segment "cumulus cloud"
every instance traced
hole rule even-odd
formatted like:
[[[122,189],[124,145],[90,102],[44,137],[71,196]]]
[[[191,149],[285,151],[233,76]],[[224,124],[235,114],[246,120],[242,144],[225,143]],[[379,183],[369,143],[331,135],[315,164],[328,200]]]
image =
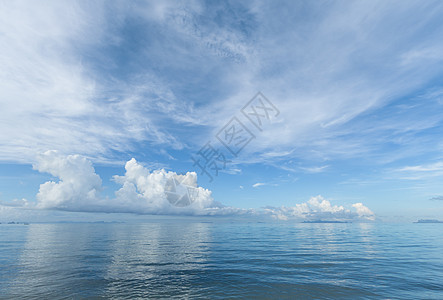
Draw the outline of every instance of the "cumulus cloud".
[[[37,163],[33,167],[40,172],[45,172],[61,179],[57,182],[49,181],[41,185],[37,197],[38,202],[37,207],[42,208],[55,208],[69,210],[75,210],[80,208],[93,207],[104,201],[100,198],[99,194],[102,189],[102,182],[100,178],[96,173],[90,161],[83,157],[78,155],[70,155],[66,157],[60,155],[55,151],[48,151],[38,157]]]
[[[356,203],[351,206],[354,208],[355,208],[356,212],[357,213],[359,217],[364,218],[371,220],[375,219],[374,214],[368,207],[365,206],[361,203]]]
[[[101,192],[103,188],[101,179],[96,173],[90,161],[79,155],[62,156],[56,151],[48,151],[38,157],[38,162],[33,166],[37,171],[49,173],[59,178],[59,182],[49,181],[41,185],[37,197],[37,208],[48,209],[55,209],[73,211],[120,212],[141,213],[153,213],[157,214],[168,213],[187,213],[191,214],[204,213],[206,208],[215,208],[210,191],[197,185],[197,173],[191,172],[181,175],[174,172],[168,172],[163,169],[150,171],[133,159],[127,162],[125,166],[126,173],[122,176],[113,176],[114,180],[123,186],[115,192],[115,198],[102,197]],[[183,187],[192,189],[193,194],[190,205],[183,207],[179,207],[173,204],[167,196],[167,181],[175,179]]]
[[[224,215],[269,218],[281,220],[375,220],[374,213],[361,203],[352,204],[352,210],[344,207],[332,204],[321,196],[312,197],[309,201],[290,207],[267,207],[261,210],[251,209],[243,209],[225,206],[213,200],[211,191],[197,185],[197,173],[193,172],[182,174],[161,169],[151,171],[133,158],[125,164],[125,174],[121,176],[115,175],[112,179],[122,187],[115,192],[114,198],[104,197],[101,193],[103,188],[101,178],[96,174],[91,162],[81,155],[72,155],[64,156],[55,151],[48,151],[39,156],[34,168],[39,171],[48,173],[60,179],[56,181],[51,181],[41,184],[37,197],[36,208],[83,212],[154,214],[217,215]],[[190,198],[184,203],[180,194]],[[171,193],[178,198],[170,198]]]
[[[172,213],[178,210],[190,213],[204,213],[204,209],[214,207],[214,202],[211,195],[211,191],[197,186],[197,174],[194,172],[188,172],[184,175],[180,175],[170,171],[165,171],[164,169],[156,170],[151,172],[140,164],[134,158],[126,163],[125,168],[126,172],[124,176],[114,176],[114,180],[123,186],[116,192],[115,205],[120,210],[129,207],[136,212],[151,213]],[[182,189],[187,188],[192,190],[192,198],[189,206],[179,207],[170,204],[172,199],[168,196],[168,184],[172,179],[179,183]]]
[[[320,195],[315,197],[311,197],[307,202],[296,205],[292,207],[267,207],[263,210],[273,218],[281,220],[299,219],[300,220],[341,220],[345,221],[358,220],[375,220],[375,214],[361,203],[352,204],[353,210],[348,209],[342,206],[335,205],[331,205],[330,201],[325,199]]]

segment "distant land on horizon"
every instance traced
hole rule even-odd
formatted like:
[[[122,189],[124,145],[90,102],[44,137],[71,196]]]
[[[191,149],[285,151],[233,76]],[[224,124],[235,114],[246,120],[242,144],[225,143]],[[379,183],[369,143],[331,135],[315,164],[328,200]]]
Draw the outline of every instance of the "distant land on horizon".
[[[306,221],[301,222],[304,223],[351,223],[353,222],[345,221],[329,220],[314,220],[310,221],[308,220]]]
[[[443,221],[438,220],[434,219],[421,219],[415,222],[413,223],[443,223]]]

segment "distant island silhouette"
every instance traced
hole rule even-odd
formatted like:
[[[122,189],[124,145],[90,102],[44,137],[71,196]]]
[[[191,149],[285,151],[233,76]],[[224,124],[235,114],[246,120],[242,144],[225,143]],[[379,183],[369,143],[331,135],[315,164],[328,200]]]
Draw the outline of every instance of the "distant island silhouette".
[[[413,223],[443,223],[443,221],[438,220],[434,219],[421,219],[415,222]]]
[[[301,222],[304,223],[351,223],[353,222],[344,221],[328,220],[330,221],[326,220],[308,220],[306,221]]]

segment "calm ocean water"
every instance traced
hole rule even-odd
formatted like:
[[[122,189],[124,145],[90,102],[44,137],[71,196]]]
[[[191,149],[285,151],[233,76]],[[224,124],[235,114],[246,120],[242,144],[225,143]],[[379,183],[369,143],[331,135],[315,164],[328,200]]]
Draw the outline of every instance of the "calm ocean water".
[[[0,299],[67,299],[100,298],[128,299],[139,298],[215,298],[366,299],[443,299],[443,224],[322,224],[212,223],[159,221],[152,223],[118,224],[60,224],[0,225]]]

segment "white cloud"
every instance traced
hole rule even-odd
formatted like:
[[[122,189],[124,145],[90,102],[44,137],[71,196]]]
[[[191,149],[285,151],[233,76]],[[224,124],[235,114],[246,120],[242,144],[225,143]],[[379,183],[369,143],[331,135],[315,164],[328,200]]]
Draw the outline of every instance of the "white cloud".
[[[102,187],[102,181],[95,171],[90,161],[79,155],[62,156],[56,151],[48,151],[38,157],[38,162],[34,165],[35,169],[41,172],[46,172],[61,179],[57,182],[49,181],[41,185],[37,197],[37,208],[46,209],[55,209],[73,211],[118,212],[124,212],[148,214],[173,214],[177,213],[192,214],[209,214],[208,209],[215,207],[210,191],[197,185],[197,176],[195,172],[191,172],[181,175],[163,169],[150,171],[133,159],[127,162],[125,166],[126,172],[124,176],[114,176],[114,180],[123,186],[115,194],[115,198],[106,198],[101,195]],[[183,184],[195,189],[195,193],[189,206],[183,207],[175,207],[168,201],[165,188],[167,180],[172,178],[177,179]]]
[[[64,144],[77,145],[76,139],[80,138],[78,129],[75,122],[71,123],[69,121],[89,113],[94,109],[89,99],[94,93],[94,81],[86,75],[85,68],[73,52],[72,42],[76,40],[82,48],[89,39],[94,40],[101,34],[99,26],[91,26],[94,22],[76,2],[66,4],[45,1],[38,3],[23,1],[1,2],[0,17],[0,62],[2,66],[0,73],[0,79],[3,83],[0,99],[1,106],[0,117],[3,121],[0,136],[0,152],[2,160],[29,161],[35,152],[45,148],[41,145],[53,144],[51,148],[66,148]],[[100,15],[100,9],[95,6],[96,11]]]
[[[427,7],[413,1],[405,3],[387,2],[330,3],[326,7],[313,3],[306,4],[312,14],[303,14],[295,2],[278,5],[259,1],[247,4],[202,5],[199,1],[180,3],[170,1],[134,3],[72,2],[68,4],[55,1],[3,1],[0,10],[0,78],[2,85],[0,117],[2,121],[0,156],[2,160],[31,162],[36,152],[57,149],[65,153],[79,153],[104,160],[116,160],[113,150],[122,151],[132,150],[138,143],[147,141],[178,149],[185,147],[187,143],[200,143],[209,136],[208,129],[193,128],[192,138],[184,132],[162,126],[175,123],[207,126],[217,131],[256,91],[261,90],[281,111],[278,122],[266,129],[253,146],[244,151],[264,154],[254,156],[246,154],[237,160],[266,162],[287,157],[312,157],[319,152],[324,157],[363,155],[374,150],[371,143],[376,139],[361,138],[365,130],[383,130],[386,124],[369,122],[370,127],[344,126],[357,117],[417,89],[441,75],[441,26],[438,18],[443,6],[433,5],[433,14],[428,13]],[[141,69],[119,71],[119,60],[125,61],[125,65],[143,65]],[[390,125],[391,132],[404,127],[400,121]],[[129,44],[131,29],[139,41]],[[409,127],[420,128],[420,120],[412,120]],[[428,125],[439,124],[441,116]],[[121,57],[114,57],[116,51],[122,53]],[[146,63],[152,57],[156,64]],[[414,28],[406,33],[402,28]],[[142,49],[133,49],[140,43]],[[135,28],[125,28],[130,23]],[[182,71],[190,76],[181,76]],[[168,78],[167,83],[159,78]]]
[[[146,213],[172,213],[181,211],[187,213],[205,214],[205,209],[214,207],[214,203],[210,191],[197,185],[197,174],[194,172],[188,172],[183,175],[179,175],[174,172],[162,170],[156,170],[151,172],[133,159],[132,159],[125,164],[126,172],[124,176],[114,176],[114,180],[124,186],[116,192],[116,197],[115,201],[117,206],[124,210],[126,206],[131,208],[131,212]],[[169,202],[165,193],[165,189],[168,179],[176,179],[184,185],[189,186],[196,189],[193,201],[189,206],[181,208],[173,207]]]
[[[33,167],[40,172],[45,172],[61,179],[57,182],[49,181],[41,185],[37,196],[37,208],[52,208],[68,210],[89,209],[93,210],[98,205],[103,205],[104,200],[100,198],[100,193],[102,189],[102,182],[100,178],[96,173],[90,161],[83,157],[78,155],[61,156],[55,151],[48,151],[38,157],[37,162]]]
[[[269,217],[280,220],[374,220],[375,214],[361,203],[352,204],[353,210],[347,209],[343,206],[333,205],[321,196],[313,197],[305,203],[297,204],[293,207],[267,207],[262,210],[227,207],[214,201],[209,190],[199,187],[197,183],[197,173],[191,172],[182,175],[162,169],[150,171],[134,159],[129,160],[125,166],[126,173],[122,176],[114,175],[113,180],[123,186],[115,192],[115,197],[111,199],[101,195],[102,185],[101,179],[96,173],[90,161],[79,155],[72,155],[64,156],[54,151],[48,151],[38,157],[38,162],[33,166],[37,171],[49,173],[54,176],[59,178],[59,182],[49,181],[41,185],[37,197],[36,209],[49,209],[80,212],[130,213],[141,214],[226,215],[252,217]],[[190,206],[178,207],[168,202],[167,185],[170,179],[175,179],[183,185],[196,190]],[[28,209],[32,209],[27,201],[23,200]],[[262,183],[258,183],[254,186],[264,185]]]
[[[255,188],[266,185],[265,183],[258,182],[254,184],[251,186]]]
[[[404,167],[398,170],[399,171],[403,171],[422,172],[428,172],[443,171],[443,162],[438,162],[434,163],[425,165],[409,166]]]
[[[308,173],[320,173],[324,171],[325,171],[326,168],[328,168],[328,165],[324,165],[326,166],[310,167],[302,167],[300,168]]]
[[[28,200],[24,198],[20,199],[14,199],[10,201],[0,201],[0,205],[2,206],[13,207],[19,207],[23,208],[30,207],[32,206]]]
[[[374,213],[368,208],[366,207],[361,203],[356,203],[352,205],[356,210],[357,213],[359,217],[364,218],[366,218],[370,220],[373,220],[375,217]]]
[[[341,220],[345,221],[360,220],[375,220],[375,214],[361,203],[357,203],[352,205],[355,211],[346,208],[342,206],[335,205],[331,205],[330,201],[325,199],[320,195],[315,197],[311,197],[307,202],[296,205],[292,207],[266,207],[264,211],[275,219],[284,220],[326,220],[330,221]]]
[[[422,164],[424,165],[407,166],[393,170],[393,173],[399,174],[399,177],[403,179],[414,180],[419,180],[432,177],[443,176],[443,162],[432,162],[434,163]]]
[[[2,121],[0,135],[0,160],[31,163],[36,154],[53,148],[65,153],[80,153],[104,162],[118,160],[110,154],[115,150],[125,151],[134,149],[134,143],[146,141],[178,149],[185,147],[174,135],[158,124],[164,119],[172,119],[176,122],[193,122],[189,112],[193,105],[176,98],[167,83],[160,81],[158,76],[147,70],[142,74],[133,74],[123,79],[116,78],[111,71],[102,73],[97,70],[102,64],[111,69],[116,66],[112,57],[102,54],[105,47],[119,46],[122,38],[116,31],[122,24],[121,20],[133,12],[131,7],[116,2],[107,6],[102,2],[83,2],[61,3],[57,1],[44,1],[37,3],[26,1],[0,3],[0,79],[2,86],[0,98],[0,117]],[[159,6],[158,13],[164,10]]]
[[[242,77],[241,84],[249,88],[242,89],[228,100],[228,108],[244,103],[252,96],[254,90],[261,90],[281,111],[278,122],[267,128],[254,143],[254,147],[245,147],[245,152],[265,153],[270,152],[292,153],[287,157],[300,157],[318,160],[342,157],[368,157],[368,153],[376,153],[380,145],[392,142],[392,135],[399,135],[405,124],[411,129],[422,130],[423,118],[406,118],[394,120],[390,117],[378,122],[369,121],[355,125],[348,125],[366,113],[370,113],[421,88],[434,78],[439,78],[443,59],[440,51],[442,43],[437,37],[443,30],[436,13],[429,15],[419,3],[413,1],[399,5],[395,2],[369,2],[347,3],[333,2],[326,7],[311,3],[309,10],[318,13],[316,21],[298,13],[297,4],[285,3],[284,10],[279,6],[262,1],[254,11],[261,39],[257,40],[257,48],[261,50],[250,67],[239,71],[236,76]],[[427,60],[420,56],[404,65],[404,56],[422,49],[424,44],[428,49],[436,49]],[[405,34],[398,34],[416,22],[422,24]],[[272,18],[273,13],[278,15],[291,14],[288,18],[278,19],[279,25],[275,23],[276,18]],[[429,126],[438,126],[443,118],[440,113]],[[427,30],[428,22],[435,22],[435,33]],[[240,158],[246,162],[258,156],[246,154]],[[384,150],[383,157],[398,155],[397,151],[390,153]],[[422,13],[429,17],[423,22],[419,20]],[[262,162],[268,162],[270,157],[264,154]],[[434,8],[441,12],[443,7],[439,5]],[[315,157],[318,152],[322,157]]]

